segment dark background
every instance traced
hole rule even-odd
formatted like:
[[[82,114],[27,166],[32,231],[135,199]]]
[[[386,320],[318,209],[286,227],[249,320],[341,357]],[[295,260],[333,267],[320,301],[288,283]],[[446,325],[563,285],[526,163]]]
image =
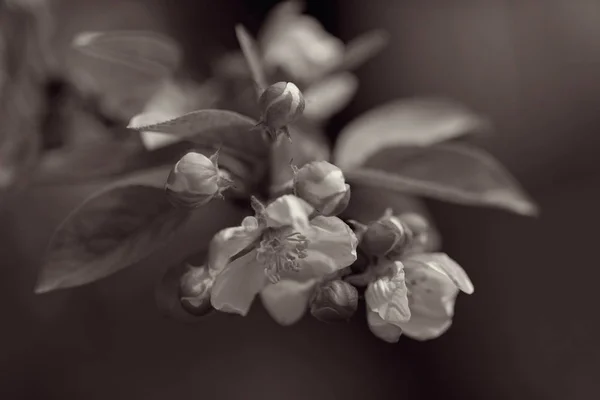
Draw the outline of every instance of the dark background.
[[[475,295],[458,297],[454,326],[443,338],[423,344],[405,339],[395,346],[372,337],[361,315],[345,326],[327,326],[307,318],[294,328],[279,328],[258,305],[246,319],[221,316],[199,325],[183,325],[161,318],[154,309],[152,287],[164,265],[173,261],[167,250],[153,265],[141,265],[87,287],[41,296],[32,295],[40,254],[55,225],[93,188],[50,188],[29,190],[12,209],[0,216],[0,316],[0,398],[62,399],[196,398],[211,399],[385,399],[596,399],[600,393],[600,330],[597,293],[600,277],[597,246],[600,196],[600,164],[594,159],[600,148],[600,2],[591,0],[352,0],[308,1],[308,10],[319,17],[328,29],[346,41],[370,28],[386,28],[393,38],[385,52],[358,71],[362,83],[355,101],[329,126],[332,134],[353,116],[387,100],[416,95],[440,94],[451,97],[492,118],[497,133],[477,141],[506,164],[543,208],[540,219],[526,219],[495,211],[430,202],[444,239],[444,249],[466,268],[476,287]],[[181,0],[175,2],[145,1],[145,14],[119,0],[103,1],[64,0],[63,40],[80,29],[156,27],[184,40],[190,68],[205,69],[207,57],[235,44],[232,27],[240,21],[255,29],[272,2]],[[156,16],[168,18],[165,24],[155,22]]]

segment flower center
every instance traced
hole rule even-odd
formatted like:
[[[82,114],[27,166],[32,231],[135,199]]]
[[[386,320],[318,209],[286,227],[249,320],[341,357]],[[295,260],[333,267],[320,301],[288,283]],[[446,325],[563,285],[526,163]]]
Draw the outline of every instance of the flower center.
[[[298,259],[304,259],[307,255],[306,251],[309,241],[305,236],[297,232],[293,232],[290,228],[282,228],[284,229],[268,230],[263,234],[257,253],[257,259],[265,265],[265,272],[267,276],[272,283],[277,283],[280,279],[281,272],[290,271],[299,271]]]

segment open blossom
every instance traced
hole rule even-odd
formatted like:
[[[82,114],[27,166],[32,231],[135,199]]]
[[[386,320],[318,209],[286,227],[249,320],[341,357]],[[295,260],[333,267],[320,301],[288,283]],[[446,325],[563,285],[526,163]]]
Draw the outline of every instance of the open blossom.
[[[475,289],[465,272],[459,265],[443,253],[423,253],[409,255],[400,261],[386,261],[375,267],[384,273],[369,283],[365,296],[367,307],[367,321],[370,329],[377,337],[388,342],[397,342],[402,334],[417,340],[427,340],[439,337],[451,326],[455,301],[459,291],[471,294]]]
[[[222,196],[222,192],[232,186],[233,182],[230,180],[225,171],[219,170],[217,162],[218,152],[211,157],[207,157],[201,153],[189,152],[178,161],[172,170],[169,176],[165,187],[168,198],[174,205],[191,208],[197,207],[207,203],[216,197]]]
[[[301,318],[305,311],[315,283],[319,282],[322,278],[348,266],[355,261],[357,240],[351,229],[341,220],[336,217],[317,216],[311,219],[314,210],[308,203],[293,195],[283,195],[264,207],[255,201],[256,217],[245,217],[241,226],[224,229],[213,238],[209,251],[209,271],[215,278],[212,288],[211,301],[214,309],[246,316],[256,295],[260,293],[265,307],[278,322],[285,325],[292,324]]]
[[[294,190],[296,195],[308,202],[323,215],[328,216],[340,214],[347,207],[350,196],[350,186],[345,181],[342,171],[336,166],[326,161],[317,161],[306,164],[294,173]]]

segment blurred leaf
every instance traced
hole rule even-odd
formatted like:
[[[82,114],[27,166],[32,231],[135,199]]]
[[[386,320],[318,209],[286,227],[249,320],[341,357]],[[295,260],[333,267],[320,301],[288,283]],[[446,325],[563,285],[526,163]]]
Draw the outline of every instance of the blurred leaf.
[[[357,90],[359,82],[357,78],[353,74],[347,73],[339,73],[325,78],[308,87],[303,93],[306,100],[306,106],[304,112],[304,116],[315,121],[323,121],[328,119],[341,110],[351,101]]]
[[[200,110],[183,115],[174,119],[151,125],[138,125],[138,122],[143,121],[144,117],[140,117],[127,127],[141,132],[145,131],[172,134],[183,140],[192,141],[197,144],[211,146],[216,148],[220,147],[224,152],[229,152],[243,160],[255,163],[264,162],[269,153],[270,146],[263,138],[261,132],[251,129],[257,124],[255,120],[232,111],[222,110]]]
[[[395,101],[371,110],[360,116],[345,127],[340,134],[336,145],[334,159],[340,167],[349,168],[360,166],[378,151],[392,146],[427,146],[452,139],[467,134],[480,131],[488,127],[488,122],[459,104],[447,100],[437,99],[414,99]]]
[[[389,43],[389,35],[386,31],[377,30],[363,34],[349,42],[346,46],[346,49],[342,63],[338,69],[341,70],[352,70],[359,67],[364,63],[378,54]]]
[[[348,183],[372,188],[374,194],[381,190],[389,190],[466,205],[496,207],[527,216],[535,216],[538,212],[538,208],[507,170],[489,154],[480,149],[459,145],[445,144],[427,148],[407,148],[388,149],[371,158],[364,168],[346,170],[345,175]]]
[[[217,105],[221,95],[219,87],[215,81],[209,80],[201,84],[198,84],[190,80],[176,79],[168,79],[163,84],[145,106],[143,113],[135,116],[130,122],[131,125],[138,126],[152,125],[178,117],[185,114],[196,110],[213,108]],[[151,150],[163,147],[181,140],[176,136],[168,134],[152,132],[141,132],[141,139],[146,149]]]
[[[181,51],[177,43],[170,39],[154,32],[116,31],[114,32],[96,32],[80,34],[74,41],[75,51],[69,52],[66,65],[68,78],[82,94],[96,100],[104,116],[126,122],[134,115],[139,113],[160,87],[164,81],[173,75],[181,60]]]
[[[260,50],[255,40],[242,25],[236,25],[236,35],[251,72],[254,81],[257,86],[257,95],[260,96],[263,90],[267,88],[268,84],[265,73]]]
[[[110,31],[108,32],[84,32],[77,35],[73,41],[73,46],[80,51],[92,57],[113,63],[120,64],[139,71],[160,77],[168,76],[176,70],[181,62],[182,52],[177,42],[165,36],[154,32],[134,31]]]
[[[185,224],[189,214],[173,207],[167,200],[162,187],[142,185],[116,185],[92,196],[68,216],[54,234],[51,240],[35,291],[39,293],[83,285],[106,277],[143,259],[165,243],[179,229]]]

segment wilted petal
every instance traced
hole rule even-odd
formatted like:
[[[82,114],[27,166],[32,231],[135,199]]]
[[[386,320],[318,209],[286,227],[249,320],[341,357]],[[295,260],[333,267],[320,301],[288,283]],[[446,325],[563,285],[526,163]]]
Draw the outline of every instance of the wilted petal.
[[[267,222],[267,226],[273,228],[278,228],[288,226],[294,227],[297,231],[305,231],[309,225],[309,216],[314,210],[307,202],[293,195],[285,195],[278,198],[272,202],[265,208],[264,213]]]
[[[246,217],[242,222],[242,226],[227,228],[222,230],[215,235],[211,241],[209,249],[208,261],[208,265],[212,275],[214,276],[225,268],[230,258],[241,252],[259,238],[261,231],[259,227],[258,222],[255,217]]]
[[[304,314],[307,308],[309,299],[316,281],[313,279],[303,282],[299,282],[286,279],[275,284],[267,285],[260,293],[263,304],[267,311],[275,321],[284,326],[289,326],[299,321]]]
[[[256,295],[264,288],[268,281],[265,272],[264,266],[256,260],[256,250],[251,252],[233,261],[217,276],[212,289],[211,302],[214,308],[224,312],[235,313],[245,316],[248,312]]]
[[[353,231],[347,224],[337,217],[329,217],[319,216],[314,218],[310,222],[310,229],[304,232],[310,242],[308,250],[312,252],[319,252],[334,260],[339,269],[346,267],[352,264],[357,258],[356,250],[358,241]]]
[[[402,333],[402,329],[395,325],[389,323],[382,319],[377,312],[372,311],[367,308],[367,320],[369,328],[374,335],[383,340],[389,343],[397,343]]]
[[[405,279],[405,275],[402,263],[396,262],[392,273],[386,276],[382,276],[374,282],[370,283],[365,293],[365,299],[368,309],[378,314],[386,322],[399,326],[403,322],[407,321],[411,316],[411,309],[409,309],[408,294]]]

